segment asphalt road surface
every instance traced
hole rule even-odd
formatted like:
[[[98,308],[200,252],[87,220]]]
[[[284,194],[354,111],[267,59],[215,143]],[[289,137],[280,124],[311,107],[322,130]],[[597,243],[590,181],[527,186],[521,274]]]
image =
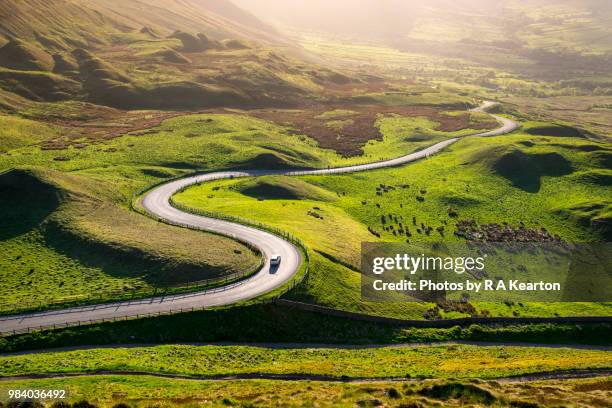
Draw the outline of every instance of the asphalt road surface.
[[[264,257],[264,266],[257,273],[239,282],[217,289],[186,294],[111,303],[0,317],[0,334],[37,328],[83,324],[93,321],[159,313],[177,312],[186,309],[211,307],[231,304],[251,299],[269,292],[288,282],[298,271],[301,261],[300,251],[291,243],[273,234],[251,227],[231,222],[182,212],[170,205],[170,199],[173,194],[185,187],[193,184],[232,177],[255,177],[265,175],[287,175],[291,176],[348,173],[402,165],[419,159],[426,158],[456,142],[459,138],[445,140],[420,151],[390,160],[367,164],[328,169],[296,171],[288,170],[261,170],[225,171],[192,176],[166,183],[149,191],[142,200],[142,206],[150,213],[166,221],[220,234],[247,242],[259,249]],[[492,131],[476,134],[470,137],[501,135],[515,130],[518,126],[514,121],[503,117],[492,115],[502,126]],[[282,260],[279,266],[271,269],[269,260],[272,254],[280,255]],[[492,102],[485,102],[473,111],[483,112],[496,104]]]

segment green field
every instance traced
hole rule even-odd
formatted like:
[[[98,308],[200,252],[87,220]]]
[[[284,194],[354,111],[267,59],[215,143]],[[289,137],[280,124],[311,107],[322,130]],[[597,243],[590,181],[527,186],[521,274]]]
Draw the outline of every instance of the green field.
[[[60,303],[89,302],[150,294],[230,273],[254,270],[260,262],[250,249],[221,237],[161,225],[127,210],[133,192],[162,179],[199,170],[227,168],[327,167],[389,159],[448,138],[477,132],[471,129],[449,132],[436,131],[438,124],[425,117],[380,116],[376,123],[384,138],[364,144],[364,155],[345,158],[330,150],[320,149],[310,137],[292,134],[287,127],[250,117],[245,113],[184,115],[162,121],[158,126],[105,140],[82,139],[78,148],[65,134],[69,129],[25,119],[4,121],[9,151],[0,157],[0,169],[19,168],[21,172],[2,175],[8,187],[27,179],[33,191],[16,192],[6,204],[7,233],[0,245],[10,256],[4,258],[4,269],[13,271],[0,288],[6,292],[4,311],[37,307]],[[358,264],[360,242],[379,240],[367,230],[373,228],[387,241],[405,240],[380,225],[380,214],[393,214],[409,221],[412,217],[433,228],[444,227],[443,238],[438,233],[414,235],[410,240],[458,240],[452,235],[454,219],[449,218],[449,207],[460,214],[458,219],[474,219],[480,223],[511,221],[516,226],[520,220],[533,229],[543,227],[569,241],[596,241],[609,234],[609,170],[606,163],[610,154],[607,144],[580,137],[566,137],[564,127],[531,121],[516,135],[482,139],[467,139],[429,160],[396,169],[339,176],[224,181],[196,187],[174,197],[177,203],[224,214],[240,216],[281,228],[303,239],[313,251],[310,278],[292,296],[297,299],[348,310],[419,319],[432,307],[426,304],[369,304],[358,299],[359,276],[351,268]],[[575,315],[608,314],[608,304],[521,305],[480,304],[478,311],[498,315]],[[57,113],[53,104],[40,104],[22,111],[31,117],[51,117]],[[83,119],[92,114],[92,106],[75,104],[62,108]],[[47,194],[61,197],[56,204],[29,200],[29,194]],[[566,167],[556,170],[540,163],[541,157],[551,157]],[[69,140],[69,147],[58,150],[41,148],[45,142],[63,143]],[[377,103],[429,103],[426,97],[400,101],[394,99]],[[498,169],[501,159],[510,161],[510,171]],[[149,242],[141,241],[143,227],[151,232]],[[183,244],[169,246],[169,233]],[[526,165],[530,170],[523,175],[516,167]],[[25,226],[20,220],[26,215],[32,219]],[[202,244],[211,249],[205,253],[197,250]],[[458,312],[446,311],[443,316],[459,316]],[[132,112],[136,115],[151,116],[148,112]],[[101,250],[98,260],[89,255]],[[486,122],[486,114],[474,119]],[[572,195],[561,193],[571,187]]]
[[[598,35],[607,32],[591,4],[528,8],[514,3],[504,6],[503,22],[528,16],[529,22],[520,31],[505,32],[485,18],[455,18],[460,7],[440,10],[438,3],[409,16],[419,22],[393,44],[342,40],[332,35],[301,33],[295,38],[307,51],[339,64],[309,63],[267,41],[271,28],[260,24],[253,30],[253,20],[224,9],[167,4],[172,17],[162,18],[154,10],[135,17],[131,2],[110,11],[107,5],[77,4],[67,9],[21,3],[12,7],[14,17],[5,22],[15,36],[0,39],[0,109],[0,171],[19,168],[17,179],[28,179],[30,193],[9,193],[10,199],[2,203],[4,214],[0,250],[8,255],[0,261],[6,277],[0,286],[0,312],[138,296],[170,290],[231,273],[255,271],[259,256],[244,246],[221,237],[164,226],[126,210],[133,194],[150,184],[198,170],[230,168],[330,167],[383,160],[409,153],[448,138],[476,133],[470,125],[494,126],[488,115],[472,113],[467,126],[446,132],[428,115],[375,114],[373,125],[382,137],[365,141],[351,157],[318,146],[315,135],[284,121],[281,113],[275,123],[255,118],[257,111],[310,113],[316,107],[327,128],[339,131],[350,125],[361,107],[434,109],[451,118],[486,97],[508,102],[500,109],[524,121],[526,128],[568,127],[571,137],[548,139],[538,132],[481,141],[464,141],[436,158],[404,168],[338,177],[304,178],[304,184],[289,189],[311,191],[298,200],[226,194],[224,189],[210,193],[203,185],[201,197],[176,197],[181,203],[272,224],[305,239],[313,249],[311,277],[294,297],[335,307],[380,314],[420,318],[430,305],[378,305],[362,303],[356,296],[357,276],[348,266],[356,266],[359,241],[376,239],[366,228],[375,228],[384,240],[400,240],[389,231],[379,231],[379,210],[416,219],[433,227],[442,227],[450,206],[478,222],[499,222],[499,215],[546,229],[570,241],[593,241],[609,236],[609,125],[605,98],[609,91],[609,75],[596,64],[608,51]],[[524,305],[520,308],[481,304],[479,311],[503,315],[606,314],[607,305]],[[496,161],[517,150],[531,168],[525,176],[490,174]],[[573,52],[594,59],[572,77],[567,75]],[[400,178],[412,187],[374,197],[378,184],[393,185]],[[567,174],[550,174],[557,163],[541,169],[540,159],[558,154]],[[526,54],[502,43],[507,36],[534,52]],[[470,58],[440,52],[440,48],[460,50],[471,47]],[[480,37],[484,32],[491,43],[465,43],[462,35]],[[560,63],[552,69],[545,48],[560,53]],[[411,196],[428,183],[426,200],[417,204]],[[42,193],[62,198],[45,203],[28,198]],[[558,13],[559,31],[554,31],[545,14]],[[411,47],[410,40],[424,41],[428,50]],[[75,20],[85,24],[98,41],[85,34]],[[193,112],[157,111],[151,108],[193,109]],[[185,31],[176,32],[167,25],[179,22]],[[445,227],[444,240],[453,239],[450,225]],[[279,223],[270,213],[291,217]],[[321,203],[310,184],[326,197]],[[219,31],[219,20],[233,28]],[[20,221],[26,213],[32,218],[23,226]],[[579,32],[578,25],[587,24],[591,30]],[[206,34],[197,32],[205,19]],[[16,184],[3,176],[2,185]],[[222,197],[232,208],[217,204]],[[372,129],[358,128],[355,136]],[[371,207],[377,197],[381,209]],[[539,75],[545,65],[549,75]],[[92,15],[107,16],[98,22]],[[274,179],[272,183],[296,183]]]
[[[3,225],[0,246],[5,254],[0,265],[7,273],[0,286],[1,297],[0,310],[5,311],[44,306],[51,303],[94,301],[145,295],[182,285],[237,272],[246,273],[259,267],[258,255],[243,245],[222,237],[163,225],[128,210],[133,192],[168,177],[189,173],[197,169],[210,169],[232,166],[252,167],[267,163],[304,166],[318,163],[319,159],[307,152],[314,147],[294,136],[288,136],[277,126],[244,116],[232,115],[192,115],[166,121],[150,135],[125,136],[101,143],[84,140],[83,147],[60,150],[42,150],[39,141],[60,137],[66,130],[26,119],[2,121],[8,135],[19,135],[5,141],[15,147],[18,139],[21,145],[0,156],[0,169],[20,168],[0,176],[8,199],[3,201]]]
[[[608,351],[569,349],[545,348],[500,346],[487,347],[470,345],[364,348],[308,348],[240,346],[194,346],[164,345],[152,347],[108,348],[38,353],[24,355],[0,357],[1,364],[0,375],[6,377],[33,374],[83,373],[100,371],[109,372],[140,372],[194,376],[227,376],[250,373],[273,374],[302,374],[327,376],[339,378],[382,378],[403,377],[434,378],[476,378],[487,379],[559,370],[610,368],[612,364],[612,357]]]
[[[391,407],[437,407],[442,405],[450,407],[479,406],[554,406],[559,403],[584,404],[595,407],[606,407],[606,402],[600,395],[610,388],[610,378],[554,380],[523,382],[474,381],[468,382],[430,380],[409,382],[334,383],[315,381],[287,381],[253,380],[215,381],[177,380],[144,376],[114,375],[70,378],[13,380],[0,383],[1,389],[22,389],[28,387],[40,389],[66,389],[69,393],[68,401],[77,404],[82,401],[88,401],[102,407],[111,407],[119,403],[134,407],[161,406],[200,406],[213,407],[236,406],[244,407],[280,405],[306,407],[315,405],[344,407],[385,405]]]
[[[8,152],[0,156],[0,169],[20,169],[0,177],[11,198],[3,202],[5,222],[3,238],[0,247],[7,255],[0,263],[4,270],[10,271],[0,288],[3,293],[0,311],[39,308],[53,304],[91,302],[147,295],[238,272],[247,273],[256,269],[259,264],[258,255],[242,245],[221,237],[162,225],[127,210],[133,193],[146,186],[164,179],[195,171],[225,168],[323,167],[379,160],[390,157],[389,151],[410,151],[445,138],[474,131],[445,132],[435,131],[437,123],[421,118],[386,117],[378,120],[384,140],[366,144],[365,155],[345,158],[330,150],[319,149],[314,141],[303,135],[291,135],[285,127],[241,114],[181,115],[164,121],[159,126],[108,139],[72,138],[71,133],[79,129],[44,124],[36,120],[11,118],[1,123],[10,138],[5,141]],[[35,104],[24,110],[23,114],[34,118],[55,118],[60,111],[77,120],[87,120],[106,113],[108,109],[76,104]],[[156,116],[146,111],[135,111],[125,121]],[[417,140],[405,140],[405,135],[418,131],[424,135]],[[47,200],[31,200],[42,194],[54,198]],[[46,144],[66,147],[45,148]],[[204,252],[197,249],[203,246],[209,249]],[[148,238],[146,242],[141,239],[144,233]]]
[[[228,180],[196,186],[176,195],[173,199],[178,205],[247,218],[283,229],[301,238],[313,251],[310,276],[302,290],[295,294],[296,298],[344,309],[412,318],[419,317],[427,306],[422,304],[369,304],[359,299],[359,274],[352,270],[358,269],[361,241],[458,242],[464,239],[454,235],[458,220],[475,220],[478,224],[507,223],[516,229],[521,222],[528,230],[543,228],[569,242],[602,241],[610,238],[610,172],[605,162],[611,153],[607,145],[595,141],[558,136],[541,136],[537,133],[558,132],[563,129],[539,123],[527,123],[522,132],[498,137],[465,139],[429,159],[398,168],[343,175],[301,177],[297,180],[277,176],[246,180]],[[477,307],[496,315],[573,315],[608,314],[610,305],[573,303],[553,304],[526,303],[522,305],[482,304]],[[380,234],[380,239],[368,231],[368,227]],[[427,233],[421,225],[429,226],[433,231]]]
[[[113,175],[101,179],[49,170],[33,169],[6,173],[2,177],[2,187],[9,195],[3,202],[3,231],[0,246],[5,256],[0,263],[1,268],[8,272],[0,286],[3,293],[0,309],[4,311],[42,306],[54,302],[95,301],[154,293],[155,289],[173,288],[208,278],[219,277],[238,271],[245,272],[256,269],[259,265],[258,255],[239,243],[217,236],[165,226],[126,209],[127,197],[113,188],[125,183],[122,187],[128,189],[131,180]],[[203,254],[198,248],[206,244],[211,250]],[[143,233],[150,237],[145,243],[140,239]]]

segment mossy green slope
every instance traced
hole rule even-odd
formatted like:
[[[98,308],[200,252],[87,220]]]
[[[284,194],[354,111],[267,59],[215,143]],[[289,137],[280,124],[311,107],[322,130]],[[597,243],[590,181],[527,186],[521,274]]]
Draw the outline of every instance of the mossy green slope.
[[[240,194],[231,181],[200,186],[178,194],[174,199],[184,205],[250,218],[282,228],[303,239],[313,251],[310,277],[295,294],[295,298],[350,310],[405,317],[419,317],[427,306],[423,304],[369,304],[359,299],[359,274],[350,269],[357,269],[361,242],[380,240],[368,232],[367,227],[381,234],[380,241],[457,241],[462,239],[453,234],[457,220],[473,219],[482,224],[507,222],[517,228],[521,222],[528,228],[543,228],[569,242],[604,241],[610,237],[610,185],[599,181],[608,171],[604,159],[597,161],[592,157],[606,157],[610,149],[605,144],[579,138],[551,137],[519,134],[488,138],[467,138],[429,159],[398,168],[343,175],[303,177],[304,181],[336,194],[337,200],[330,202],[307,200],[264,200],[252,205],[253,198]],[[609,306],[605,304],[566,304],[528,304],[504,306],[493,304],[480,304],[478,309],[501,315],[609,314]],[[381,215],[402,220],[412,231],[410,238],[381,224]],[[420,230],[421,223],[432,228],[432,234]]]
[[[257,254],[237,242],[217,236],[166,226],[120,207],[122,197],[113,192],[113,185],[108,182],[101,182],[82,176],[49,170],[14,170],[0,175],[0,188],[6,198],[2,202],[2,228],[0,234],[0,247],[5,255],[0,263],[3,274],[0,290],[3,294],[0,308],[3,312],[74,301],[100,301],[133,296],[151,295],[154,291],[223,276],[229,273],[254,271],[259,265]],[[210,249],[206,253],[199,250],[203,245]],[[146,233],[147,241],[141,238]]]

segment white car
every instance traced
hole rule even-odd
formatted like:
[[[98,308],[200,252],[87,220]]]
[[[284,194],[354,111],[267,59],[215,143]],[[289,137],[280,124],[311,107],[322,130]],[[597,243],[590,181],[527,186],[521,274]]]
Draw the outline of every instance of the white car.
[[[281,256],[277,254],[275,254],[271,256],[270,261],[270,265],[273,266],[279,265],[281,262]]]

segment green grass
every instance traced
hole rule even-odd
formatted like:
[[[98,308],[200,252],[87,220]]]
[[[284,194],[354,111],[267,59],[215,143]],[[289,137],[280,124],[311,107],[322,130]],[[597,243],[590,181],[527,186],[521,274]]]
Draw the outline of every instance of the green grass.
[[[366,94],[354,97],[354,101],[379,103],[387,105],[414,106],[412,105],[434,106],[454,108],[463,108],[475,106],[473,99],[439,90],[430,89],[419,92],[394,92]]]
[[[419,118],[390,117],[378,120],[385,139],[365,146],[366,155],[344,160],[334,152],[318,148],[315,142],[304,136],[288,135],[286,128],[240,114],[203,114],[180,116],[163,122],[157,127],[108,140],[78,139],[79,145],[60,150],[43,150],[38,143],[52,141],[63,142],[70,130],[11,115],[3,124],[9,137],[2,139],[9,153],[0,155],[0,169],[18,168],[31,171],[27,177],[41,179],[63,198],[56,208],[46,209],[28,230],[18,226],[17,218],[13,218],[0,246],[7,255],[0,263],[8,273],[0,288],[4,300],[3,311],[30,305],[92,300],[90,293],[103,300],[122,297],[135,291],[148,292],[232,272],[250,270],[258,264],[255,256],[244,246],[220,237],[162,225],[126,211],[133,192],[164,178],[176,176],[196,170],[235,167],[257,168],[322,167],[379,160],[387,157],[389,149],[407,151],[462,132],[441,132],[434,130],[436,124]],[[270,198],[269,194],[306,194],[298,197],[330,201],[337,200],[337,194],[296,179],[271,178],[264,186],[261,181],[242,180],[239,188],[259,198]],[[68,102],[57,104],[34,104],[22,110],[23,115],[32,118],[58,118],[63,116],[78,122],[94,122],[103,127],[106,115],[113,115],[113,110],[85,103]],[[329,230],[322,250],[331,254],[339,236],[353,234],[352,240],[345,244],[352,247],[369,236],[357,222],[350,222],[341,209],[336,212],[346,226],[342,231]],[[27,191],[22,191],[5,204],[6,208],[21,209],[20,217],[31,211],[38,211],[39,201],[28,201]],[[425,136],[418,141],[404,141],[404,135],[419,132]],[[290,231],[308,227],[302,218]],[[334,264],[316,254],[316,262]],[[132,112],[146,118],[148,112]],[[145,242],[141,239],[143,233],[151,238]],[[203,246],[209,249],[204,252],[197,249]],[[341,270],[335,275],[344,275],[346,271]],[[300,203],[305,212],[307,204]],[[177,241],[168,238],[175,235]]]
[[[275,348],[251,346],[215,346],[162,345],[151,347],[107,348],[39,353],[0,357],[1,366],[0,375],[5,377],[34,374],[83,373],[101,371],[143,372],[197,376],[226,376],[250,373],[283,374],[303,374],[327,376],[341,378],[377,377],[473,378],[488,379],[542,372],[582,369],[612,368],[612,357],[608,351],[573,349],[564,349],[561,354],[557,348],[458,345],[403,347],[361,348]]]
[[[476,130],[468,128],[449,132],[437,130],[439,124],[430,118],[418,116],[414,117],[391,116],[377,119],[377,124],[383,136],[383,141],[371,140],[363,147],[363,155],[368,162],[390,159],[422,149],[444,140],[455,137],[460,137],[483,132],[482,130]],[[475,125],[486,123],[496,125],[485,119],[491,118],[487,115],[471,113],[470,124]],[[451,111],[447,112],[450,116],[465,112]],[[358,159],[353,162],[365,161],[362,159]]]
[[[391,407],[434,407],[438,406],[461,407],[468,405],[507,406],[555,406],[561,398],[565,403],[578,404],[588,401],[590,405],[597,408],[606,406],[606,401],[599,396],[607,390],[611,382],[609,378],[576,379],[521,382],[474,381],[451,381],[429,380],[402,383],[380,381],[369,383],[335,383],[316,381],[283,381],[259,380],[206,381],[157,378],[150,376],[135,376],[114,375],[68,378],[15,380],[2,382],[1,391],[12,389],[65,389],[69,392],[68,402],[77,403],[84,400],[102,407],[111,407],[121,403],[131,407],[166,406],[200,406],[213,407],[236,406],[242,407],[263,406],[285,406],[307,407],[316,405],[344,407],[385,405]]]
[[[14,117],[2,122],[7,132],[6,147],[28,143],[0,156],[0,169],[15,167],[33,170],[19,175],[32,180],[43,179],[39,186],[51,186],[51,196],[60,195],[62,199],[55,208],[39,208],[43,202],[31,199],[41,191],[29,191],[17,181],[5,183],[13,184],[10,201],[3,201],[5,222],[0,246],[6,255],[0,262],[6,274],[0,289],[3,294],[0,309],[5,311],[53,303],[88,300],[94,292],[96,299],[111,299],[131,294],[134,290],[149,293],[154,290],[234,272],[247,272],[259,264],[256,256],[245,246],[225,238],[163,225],[126,210],[133,192],[161,179],[200,169],[238,166],[257,167],[261,157],[272,157],[284,165],[310,165],[317,162],[316,157],[306,152],[314,147],[293,136],[287,136],[276,126],[242,116],[232,115],[192,115],[166,121],[153,134],[126,136],[101,143],[88,143],[82,149],[43,150],[35,143],[51,138],[62,137],[60,131],[50,126]],[[56,113],[54,105],[40,105],[28,113],[34,116]],[[25,225],[19,219],[26,215],[36,219]],[[76,116],[83,106],[78,105],[71,108]],[[146,242],[141,239],[143,235],[150,237]]]
[[[307,137],[290,135],[280,126],[238,114],[184,115],[164,122],[156,128],[97,143],[86,140],[83,147],[60,150],[42,150],[36,145],[19,147],[0,157],[0,168],[49,168],[49,178],[59,180],[64,172],[73,173],[61,190],[69,191],[67,205],[57,209],[51,218],[62,226],[60,238],[48,236],[50,229],[12,236],[0,244],[11,256],[5,259],[5,269],[15,271],[6,282],[7,305],[27,302],[36,304],[65,299],[80,299],[105,285],[115,291],[148,290],[170,284],[162,277],[186,263],[191,271],[182,281],[196,281],[195,266],[211,271],[233,271],[255,263],[248,250],[217,237],[181,230],[185,245],[170,247],[166,238],[179,229],[156,224],[125,211],[132,192],[162,178],[186,173],[193,170],[232,167],[322,167],[359,163],[394,157],[447,138],[474,132],[468,129],[455,132],[437,132],[435,122],[422,118],[385,117],[378,120],[384,141],[367,143],[364,156],[345,159],[330,151],[320,149]],[[475,218],[480,222],[497,222],[501,212],[510,220],[522,220],[528,225],[541,225],[569,240],[597,240],[589,224],[608,218],[607,187],[601,184],[603,170],[589,164],[596,152],[580,151],[592,141],[557,138],[528,147],[520,143],[539,137],[532,135],[463,141],[439,156],[406,167],[354,175],[292,179],[275,178],[270,181],[236,180],[207,185],[182,193],[191,196],[184,204],[268,223],[302,238],[313,251],[310,277],[295,294],[295,298],[350,310],[418,319],[431,306],[424,304],[370,304],[359,299],[359,275],[346,266],[358,264],[360,242],[375,240],[366,227],[379,228],[380,211],[391,211],[436,226],[445,218],[449,204],[458,208],[462,218]],[[478,157],[497,156],[518,148],[537,161],[538,155],[559,152],[573,164],[573,174],[552,178],[535,165],[532,177],[541,184],[539,193],[521,191],[490,170],[493,164]],[[567,304],[560,308],[547,305],[508,308],[494,304],[481,307],[496,314],[606,314],[608,306]],[[73,246],[75,239],[103,243],[105,248],[126,249],[132,260],[118,262],[115,250],[110,262],[86,262],[87,255]],[[397,180],[405,180],[410,189],[374,196],[377,184],[397,185]],[[32,117],[58,114],[53,105],[38,105],[23,112]],[[36,122],[29,122],[17,132],[24,141],[36,140]],[[145,246],[135,231],[144,228],[157,238]],[[425,203],[417,203],[413,195],[424,185],[429,185]],[[222,254],[230,247],[243,253],[228,264]],[[205,255],[195,249],[204,242],[215,242]],[[68,106],[71,117],[92,106]],[[65,267],[73,286],[57,275]],[[101,195],[105,205],[89,212]],[[399,240],[389,232],[383,232],[383,240]],[[227,189],[232,183],[244,183],[235,190]],[[574,193],[570,196],[559,193],[569,187]],[[93,186],[87,191],[75,187],[80,184]],[[481,115],[474,115],[476,121],[487,120]],[[15,284],[22,290],[8,292]],[[123,221],[108,228],[116,218]],[[451,224],[445,239],[455,239],[450,235]],[[251,196],[238,193],[243,188]],[[391,94],[395,98],[407,96]]]
[[[351,116],[357,113],[357,112],[347,109],[335,109],[333,110],[324,112],[314,118],[318,119],[322,119],[326,120],[346,118]]]
[[[277,155],[287,166],[314,166],[323,164],[322,159],[311,153],[314,148],[314,142],[285,134],[281,128],[270,123],[240,115],[187,115],[165,121],[158,129],[154,129],[145,135],[129,135],[79,149],[71,149],[60,151],[44,150],[34,147],[13,150],[11,154],[0,157],[0,168],[43,164],[57,170],[83,172],[93,169],[102,169],[108,172],[132,171],[144,167],[163,167],[186,171],[197,169],[210,169],[241,165],[246,165],[260,154],[268,153]],[[53,161],[58,156],[66,157],[66,161]],[[326,154],[333,158],[331,151]]]
[[[338,197],[326,190],[317,187],[296,178],[290,178],[275,176],[266,176],[252,179],[246,179],[234,184],[233,188],[242,194],[262,200],[267,199],[284,199],[303,200],[326,201],[333,201]]]
[[[105,293],[147,290],[174,284],[163,280],[173,271],[182,270],[186,282],[230,272],[244,272],[257,266],[257,258],[244,246],[225,238],[162,225],[139,215],[126,211],[132,192],[162,178],[187,172],[195,168],[213,168],[244,163],[276,148],[283,150],[282,156],[299,161],[301,142],[277,132],[276,141],[262,134],[270,125],[237,116],[219,117],[213,123],[203,122],[208,116],[196,116],[167,121],[156,136],[128,136],[110,141],[103,145],[93,144],[81,149],[71,149],[60,151],[42,150],[36,145],[18,148],[0,157],[0,168],[20,167],[34,169],[31,178],[43,178],[63,197],[62,206],[39,210],[40,201],[31,200],[28,194],[35,196],[37,192],[18,187],[10,201],[4,201],[6,222],[0,247],[7,256],[2,259],[3,270],[7,271],[1,288],[4,292],[2,309],[9,310],[23,305],[84,299],[95,293],[103,297]],[[23,139],[30,141],[45,134],[33,122],[16,120],[8,122]],[[38,211],[44,212],[27,228],[6,212],[10,208],[18,212],[20,217]],[[259,133],[259,142],[243,147],[243,140]],[[211,136],[223,132],[227,135],[225,142],[218,137],[211,141]],[[286,140],[292,140],[295,148],[291,151]],[[59,156],[69,159],[62,161],[52,160]],[[151,238],[142,241],[143,233]],[[185,151],[191,152],[191,158],[184,155]],[[21,121],[27,127],[16,127]],[[48,170],[35,170],[42,165]],[[48,220],[41,227],[36,224]]]
[[[555,324],[499,325],[491,326],[473,325],[462,327],[457,326],[445,328],[404,328],[393,325],[355,320],[309,312],[272,304],[262,305],[239,306],[231,308],[193,312],[176,315],[100,324],[19,335],[0,339],[0,349],[3,353],[70,346],[77,346],[125,344],[236,342],[241,343],[279,343],[370,344],[422,343],[461,340],[470,341],[539,343],[548,344],[577,344],[610,345],[611,324]]]
[[[2,203],[3,207],[0,249],[5,255],[0,262],[0,266],[4,272],[0,290],[3,294],[0,308],[1,312],[40,307],[53,304],[106,300],[148,295],[160,290],[172,289],[209,278],[222,277],[230,273],[254,271],[259,265],[259,255],[237,242],[214,235],[195,232],[164,225],[120,207],[123,196],[107,184],[116,179],[115,188],[124,180],[110,178],[101,183],[81,175],[62,173],[50,170],[7,172],[1,178],[0,188],[7,197]],[[210,249],[202,254],[201,246],[205,246]],[[148,240],[142,241],[142,234],[147,234]]]
[[[57,137],[61,134],[61,129],[57,127],[30,120],[8,115],[0,115],[0,134],[2,134],[2,138],[0,138],[0,151],[8,151],[37,143],[41,141]]]
[[[331,260],[339,260],[344,264],[358,266],[361,241],[379,241],[367,231],[368,226],[383,234],[380,240],[402,242],[407,239],[382,229],[381,214],[392,214],[403,219],[413,229],[410,242],[457,242],[461,239],[453,235],[455,222],[462,219],[473,219],[480,223],[500,223],[505,221],[516,227],[521,221],[529,228],[544,228],[570,242],[602,241],[609,237],[609,207],[610,185],[606,181],[606,170],[593,157],[608,157],[610,149],[604,144],[584,139],[519,134],[499,137],[465,139],[429,159],[398,168],[343,175],[302,177],[302,188],[315,186],[337,195],[334,201],[279,199],[259,200],[242,194],[233,186],[241,181],[229,180],[194,187],[176,195],[174,200],[183,205],[247,218],[283,229],[301,238],[313,252],[309,278],[295,296],[299,299],[355,311],[414,318],[420,316],[427,306],[420,304],[370,304],[360,299],[359,274]],[[549,304],[525,303],[521,305],[483,304],[478,308],[499,315],[570,315],[609,314],[609,303],[582,304],[578,303]],[[412,217],[435,229],[431,235],[417,234],[411,222]],[[449,205],[460,215],[456,219],[449,216]],[[396,187],[388,192],[381,191],[380,185]],[[441,224],[445,229],[443,236],[434,231]],[[417,201],[416,196],[425,196],[424,202]]]

